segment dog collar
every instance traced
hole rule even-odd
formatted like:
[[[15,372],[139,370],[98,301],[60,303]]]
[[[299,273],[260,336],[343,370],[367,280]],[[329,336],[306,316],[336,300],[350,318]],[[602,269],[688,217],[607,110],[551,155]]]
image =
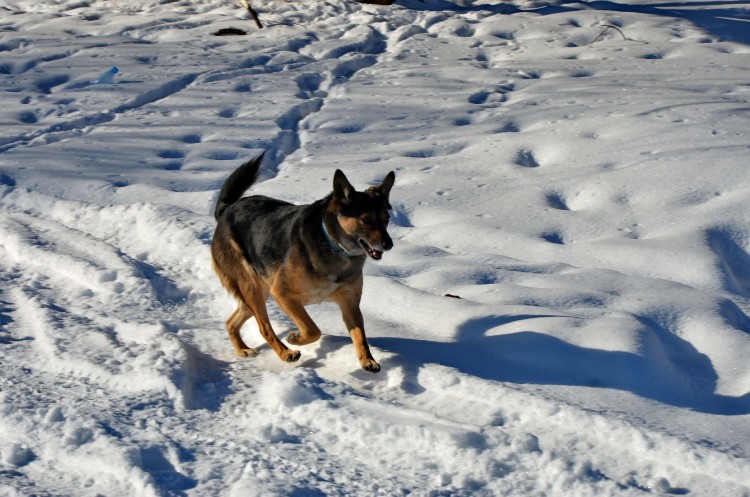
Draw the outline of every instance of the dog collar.
[[[341,244],[334,240],[329,232],[324,219],[321,223],[323,232],[330,247],[333,252],[338,255],[346,257],[354,257],[360,254],[354,254],[346,250]]]

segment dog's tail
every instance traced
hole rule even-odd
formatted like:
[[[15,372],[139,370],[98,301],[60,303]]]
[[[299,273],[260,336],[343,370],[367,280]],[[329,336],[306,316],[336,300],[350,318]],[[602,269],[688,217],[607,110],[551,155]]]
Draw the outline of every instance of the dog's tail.
[[[244,163],[231,174],[225,182],[220,192],[215,209],[214,214],[217,220],[228,206],[238,201],[242,196],[257,180],[261,170],[261,166],[265,152],[262,152],[259,156]]]

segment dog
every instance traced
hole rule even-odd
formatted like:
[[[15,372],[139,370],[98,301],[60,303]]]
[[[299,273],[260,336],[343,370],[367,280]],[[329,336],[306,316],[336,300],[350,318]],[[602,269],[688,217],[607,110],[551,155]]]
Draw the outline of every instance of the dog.
[[[393,242],[387,231],[390,215],[389,195],[395,180],[395,172],[389,172],[381,184],[357,192],[341,170],[336,170],[333,179],[333,191],[324,198],[307,205],[297,205],[265,196],[242,196],[258,179],[264,154],[257,158],[245,162],[228,177],[219,194],[214,213],[217,223],[211,246],[213,267],[225,289],[237,299],[237,308],[226,322],[226,328],[237,357],[255,356],[257,352],[246,345],[240,334],[241,327],[251,317],[255,316],[261,335],[282,361],[293,362],[300,358],[300,351],[288,348],[277,336],[270,323],[265,304],[270,294],[298,328],[287,335],[286,341],[294,347],[309,344],[319,340],[321,332],[303,306],[328,301],[337,304],[355,347],[360,366],[373,374],[381,369],[368,347],[360,304],[363,285],[363,267],[367,258],[378,260],[393,247]]]

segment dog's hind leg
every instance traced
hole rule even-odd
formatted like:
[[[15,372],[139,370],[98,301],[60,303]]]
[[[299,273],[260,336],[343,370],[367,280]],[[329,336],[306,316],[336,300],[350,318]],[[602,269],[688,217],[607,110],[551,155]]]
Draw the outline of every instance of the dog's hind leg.
[[[300,352],[286,347],[278,338],[272,328],[268,316],[265,304],[269,294],[268,290],[245,258],[240,247],[234,239],[227,235],[220,236],[215,235],[212,247],[212,257],[214,269],[219,276],[222,284],[238,300],[238,307],[226,322],[229,338],[238,356],[243,357],[256,355],[256,351],[245,344],[240,335],[240,328],[251,317],[255,316],[261,335],[281,359],[287,362],[299,360]]]
[[[242,326],[253,314],[249,307],[241,300],[238,300],[238,307],[226,322],[226,326],[230,341],[235,350],[237,357],[251,357],[257,355],[256,350],[247,346],[241,337],[240,330]]]
[[[293,320],[299,331],[288,334],[286,339],[288,343],[295,345],[306,345],[316,341],[321,337],[321,332],[301,303],[294,299],[286,297],[282,292],[276,292],[272,290],[272,295],[284,312]]]
[[[261,334],[268,344],[276,353],[280,359],[286,362],[292,362],[297,361],[300,357],[300,351],[290,349],[283,344],[277,336],[272,328],[265,304],[268,294],[259,278],[254,274],[250,277],[251,281],[246,282],[240,288],[241,295],[244,302],[255,317]]]
[[[222,284],[226,290],[237,299],[237,308],[226,321],[226,329],[231,343],[238,357],[248,357],[255,356],[257,352],[246,345],[241,336],[240,331],[243,324],[254,314],[244,301],[240,289],[240,283],[247,279],[243,274],[246,269],[242,263],[241,251],[234,241],[225,234],[217,229],[211,248],[212,260],[212,265]]]

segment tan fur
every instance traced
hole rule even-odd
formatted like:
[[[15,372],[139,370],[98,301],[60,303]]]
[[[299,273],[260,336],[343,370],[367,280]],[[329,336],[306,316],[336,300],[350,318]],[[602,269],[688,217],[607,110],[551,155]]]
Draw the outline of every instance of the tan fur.
[[[226,321],[227,333],[237,356],[244,357],[257,354],[243,341],[240,331],[244,323],[252,317],[256,319],[260,333],[281,360],[290,362],[299,360],[300,352],[289,348],[281,342],[271,326],[266,307],[267,298],[272,295],[281,309],[292,319],[297,329],[287,336],[287,343],[299,346],[313,343],[321,337],[321,332],[306,310],[305,305],[329,301],[338,304],[344,322],[354,344],[360,366],[367,371],[376,373],[381,367],[373,358],[367,342],[360,305],[363,282],[363,265],[367,259],[380,260],[384,252],[393,248],[393,241],[387,232],[390,205],[388,199],[396,174],[390,171],[379,186],[374,186],[363,192],[357,192],[340,169],[333,174],[333,192],[312,204],[296,206],[290,203],[262,196],[242,197],[258,178],[263,155],[242,164],[231,174],[220,191],[214,213],[217,223],[211,247],[212,265],[222,284],[237,299],[237,308]]]
[[[269,294],[268,287],[255,272],[245,259],[241,249],[235,240],[231,236],[216,239],[212,245],[212,257],[213,267],[225,288],[234,295],[238,303],[238,307],[226,322],[227,331],[237,356],[241,357],[254,356],[257,352],[245,344],[240,334],[241,327],[249,318],[255,316],[262,336],[281,359],[288,362],[296,361],[300,355],[299,351],[288,349],[278,338],[272,328],[267,312],[265,303]]]
[[[346,233],[350,235],[356,233],[356,232],[360,225],[360,220],[354,217],[347,217],[345,218],[341,218],[338,220],[341,227]]]
[[[304,308],[306,304],[333,301],[339,306],[345,324],[354,344],[361,367],[369,371],[377,371],[380,367],[371,355],[364,331],[364,321],[359,308],[362,292],[363,279],[361,273],[351,283],[336,283],[310,275],[300,259],[301,255],[295,252],[263,280],[245,259],[241,248],[231,235],[215,237],[212,247],[212,259],[213,267],[223,286],[237,299],[238,307],[226,322],[228,335],[238,357],[248,357],[256,355],[256,351],[245,344],[240,334],[241,327],[251,317],[255,317],[262,336],[282,360],[292,362],[299,359],[301,352],[287,348],[276,335],[269,320],[265,303],[269,295],[273,296],[281,308],[294,322],[298,330],[289,334],[286,341],[299,346],[316,342],[322,333]]]

